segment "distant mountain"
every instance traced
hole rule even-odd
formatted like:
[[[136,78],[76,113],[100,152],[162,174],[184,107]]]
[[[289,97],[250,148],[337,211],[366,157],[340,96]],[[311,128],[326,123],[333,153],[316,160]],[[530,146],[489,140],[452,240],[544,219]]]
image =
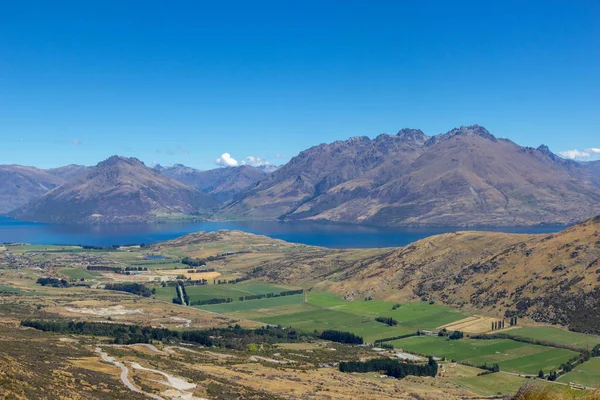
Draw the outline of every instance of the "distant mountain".
[[[46,171],[31,167],[16,165],[0,165],[0,215],[13,210],[27,203],[32,199],[40,196],[64,182],[63,178],[50,174]]]
[[[56,168],[48,169],[45,171],[50,174],[61,178],[66,181],[74,178],[85,171],[88,167],[81,165],[72,164]]]
[[[165,175],[180,182],[184,183],[197,189],[202,192],[210,194],[218,201],[223,202],[230,200],[236,195],[246,189],[253,186],[261,179],[265,177],[268,173],[264,168],[260,168],[243,165],[245,166],[217,168],[212,170],[202,171],[179,164],[169,167],[156,166],[155,168]]]
[[[500,226],[573,223],[600,213],[600,187],[592,176],[597,167],[563,159],[555,155],[544,145],[536,149],[521,147],[509,140],[497,138],[480,125],[458,127],[446,133],[431,137],[416,129],[403,129],[396,135],[381,135],[372,140],[364,136],[317,146],[302,152],[223,209],[223,213],[240,215],[251,218],[267,218],[293,220],[318,220],[379,225]]]
[[[147,222],[163,218],[175,218],[210,211],[218,204],[212,197],[170,178],[151,168],[147,167],[138,159],[113,156],[94,167],[89,168],[71,180],[9,214],[15,218],[32,221],[60,223],[115,223]]]

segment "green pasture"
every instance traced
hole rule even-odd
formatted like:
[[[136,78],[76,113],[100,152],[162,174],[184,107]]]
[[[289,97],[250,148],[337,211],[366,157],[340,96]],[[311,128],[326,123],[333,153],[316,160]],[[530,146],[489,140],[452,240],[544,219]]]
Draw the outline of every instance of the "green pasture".
[[[477,366],[486,364],[491,365],[495,363],[499,364],[501,371],[535,375],[542,369],[546,371],[554,370],[564,363],[578,354],[573,351],[529,344],[506,339],[478,340],[463,339],[459,340],[448,340],[444,337],[430,336],[419,336],[389,342],[395,347],[406,351],[435,356],[468,363]]]
[[[600,358],[593,358],[588,361],[575,367],[572,371],[560,377],[559,376],[559,381],[564,383],[573,382],[581,384],[590,387],[595,387],[600,388]]]
[[[193,306],[205,310],[220,313],[227,313],[239,311],[252,310],[266,308],[300,304],[304,301],[304,295],[293,295],[289,296],[284,296],[244,301],[236,301],[229,303],[210,305]]]
[[[583,349],[592,349],[595,345],[600,344],[600,336],[591,335],[573,332],[554,327],[544,326],[538,327],[527,327],[512,329],[506,332],[506,334],[515,337],[519,337],[543,341],[545,342],[571,346]]]
[[[78,280],[82,278],[87,279],[95,279],[103,276],[99,272],[95,271],[90,271],[79,268],[69,268],[67,269],[61,269],[60,272],[65,275],[71,278]]]

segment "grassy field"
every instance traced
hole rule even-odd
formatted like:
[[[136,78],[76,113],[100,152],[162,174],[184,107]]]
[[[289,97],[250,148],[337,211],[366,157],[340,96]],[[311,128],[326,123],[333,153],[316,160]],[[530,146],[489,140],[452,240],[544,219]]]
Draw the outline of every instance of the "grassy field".
[[[459,386],[483,396],[489,396],[500,395],[508,393],[514,393],[528,380],[525,378],[513,375],[500,373],[496,373],[479,376],[453,378],[451,381]]]
[[[541,369],[547,372],[557,369],[563,363],[578,354],[572,351],[528,344],[505,339],[483,340],[474,340],[466,339],[449,341],[444,338],[433,336],[425,336],[423,337],[414,337],[390,342],[397,348],[409,351],[470,363],[477,366],[485,364],[491,365],[495,363],[499,363],[501,371],[504,371],[535,375]]]
[[[211,305],[195,306],[198,308],[209,311],[221,313],[239,312],[240,311],[261,309],[265,308],[301,304],[304,299],[304,295],[293,295],[291,296],[285,296],[270,298],[265,298],[256,300],[242,301],[235,301],[231,303],[226,303]]]
[[[374,300],[368,301],[346,301],[334,294],[324,292],[322,293],[308,294],[308,303],[332,310],[353,314],[375,318],[377,316],[391,317],[399,322],[399,324],[413,332],[419,329],[434,329],[439,326],[467,317],[468,315],[459,311],[454,310],[444,306],[434,305],[425,302],[405,303],[400,305],[396,310],[392,310],[393,306],[398,303]]]
[[[216,298],[231,298],[237,302],[240,296],[257,295],[271,293],[277,293],[290,289],[263,283],[244,283],[246,284],[224,285],[214,285],[212,284],[200,286],[186,286],[186,291],[191,302],[195,301],[206,300]]]
[[[99,272],[95,271],[89,271],[79,268],[70,268],[68,269],[61,269],[60,272],[65,275],[71,278],[78,280],[82,278],[87,279],[93,279],[98,278],[103,276]]]
[[[589,387],[596,387],[600,388],[600,358],[593,358],[588,361],[578,366],[572,371],[559,378],[559,382],[573,382],[577,383],[582,384]]]
[[[391,310],[395,303],[380,301],[345,301],[338,296],[328,293],[308,293],[308,303],[303,303],[303,295],[229,303],[216,305],[196,306],[202,309],[222,313],[241,318],[250,319],[270,324],[287,326],[306,331],[333,329],[351,332],[363,337],[366,342],[372,342],[379,339],[415,333],[418,329],[433,329],[439,325],[463,318],[465,314],[441,306],[431,305],[424,302],[405,304],[394,310]],[[246,285],[212,285],[201,287],[186,288],[190,299],[205,299],[217,297],[230,297],[236,300],[241,294],[232,292],[232,290],[245,290],[259,294],[273,292],[273,286],[264,284],[248,284]],[[373,320],[380,315],[391,316],[399,322],[396,326],[390,326]]]
[[[592,349],[596,344],[600,344],[600,336],[590,335],[568,331],[563,329],[552,327],[522,327],[524,328],[513,329],[506,332],[509,336],[528,338],[553,343],[572,346],[584,349]]]
[[[154,296],[155,297],[160,300],[165,301],[171,303],[173,298],[177,297],[176,288],[167,286],[168,287],[162,287],[160,285],[156,286],[155,285],[156,292]]]

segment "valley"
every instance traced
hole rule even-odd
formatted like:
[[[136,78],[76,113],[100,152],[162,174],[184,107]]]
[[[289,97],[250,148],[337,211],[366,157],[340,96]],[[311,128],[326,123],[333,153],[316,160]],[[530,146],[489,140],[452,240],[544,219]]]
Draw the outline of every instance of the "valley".
[[[524,310],[507,301],[510,295],[493,304],[462,301],[464,293],[435,290],[424,292],[423,285],[403,277],[396,268],[413,263],[413,257],[419,257],[423,263],[410,266],[414,279],[431,280],[427,271],[432,268],[463,271],[464,264],[500,253],[505,257],[538,257],[567,238],[583,246],[564,271],[573,270],[596,252],[594,246],[586,246],[588,235],[594,239],[598,220],[590,220],[557,234],[528,235],[470,232],[434,236],[401,248],[361,249],[331,249],[291,243],[237,231],[198,232],[169,241],[143,246],[102,247],[8,244],[0,248],[0,345],[11,365],[2,371],[2,394],[26,398],[34,386],[16,384],[27,370],[32,382],[46,374],[44,361],[56,356],[64,360],[49,382],[40,383],[51,397],[65,393],[82,398],[107,398],[115,394],[107,388],[118,387],[120,398],[213,399],[245,397],[259,399],[327,397],[334,399],[355,398],[476,398],[514,393],[528,381],[582,399],[600,382],[597,359],[600,349],[600,336],[576,319],[567,321],[581,333],[567,330],[565,326],[547,324],[537,311]],[[383,359],[426,363],[428,355],[436,357],[438,370],[435,376],[408,376],[400,380],[373,373],[346,373],[339,370],[339,363]],[[104,325],[152,327],[175,337],[142,341],[124,335],[113,339],[110,332],[92,332]],[[184,334],[220,328],[209,346],[176,338]],[[329,332],[347,332],[366,344],[360,345],[333,342],[320,337]],[[46,321],[65,325],[46,332],[19,325],[27,321]],[[43,347],[45,356],[38,360],[28,356],[31,350],[19,344],[8,349],[9,344],[34,342]],[[270,336],[254,336],[243,330],[271,329]],[[77,323],[102,324],[88,327],[86,333],[77,331]],[[454,330],[465,334],[460,340],[449,338]],[[439,265],[436,250],[444,254],[444,266]],[[461,287],[468,295],[470,282],[467,278]],[[531,282],[539,288],[545,275],[539,275],[540,282]],[[572,385],[590,388],[586,390],[571,389]],[[552,261],[567,263],[556,255]],[[493,329],[502,320],[505,326]]]

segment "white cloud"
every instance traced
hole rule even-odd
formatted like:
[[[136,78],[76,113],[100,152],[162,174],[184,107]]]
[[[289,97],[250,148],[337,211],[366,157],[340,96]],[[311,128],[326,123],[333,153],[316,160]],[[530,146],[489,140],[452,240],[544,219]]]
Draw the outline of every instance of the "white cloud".
[[[563,151],[557,153],[562,157],[568,159],[588,159],[598,155],[600,155],[600,148],[588,148],[583,150],[576,150],[578,149]]]
[[[238,161],[231,157],[232,156],[228,153],[223,153],[220,157],[216,159],[215,163],[220,166],[229,166],[229,167],[233,166],[237,166],[239,165]]]
[[[78,146],[83,144],[83,142],[81,140],[75,139],[70,142],[74,145]]]
[[[240,163],[243,165],[247,165],[255,167],[261,166],[265,166],[270,164],[269,161],[263,159],[259,157],[258,157],[249,156]]]

